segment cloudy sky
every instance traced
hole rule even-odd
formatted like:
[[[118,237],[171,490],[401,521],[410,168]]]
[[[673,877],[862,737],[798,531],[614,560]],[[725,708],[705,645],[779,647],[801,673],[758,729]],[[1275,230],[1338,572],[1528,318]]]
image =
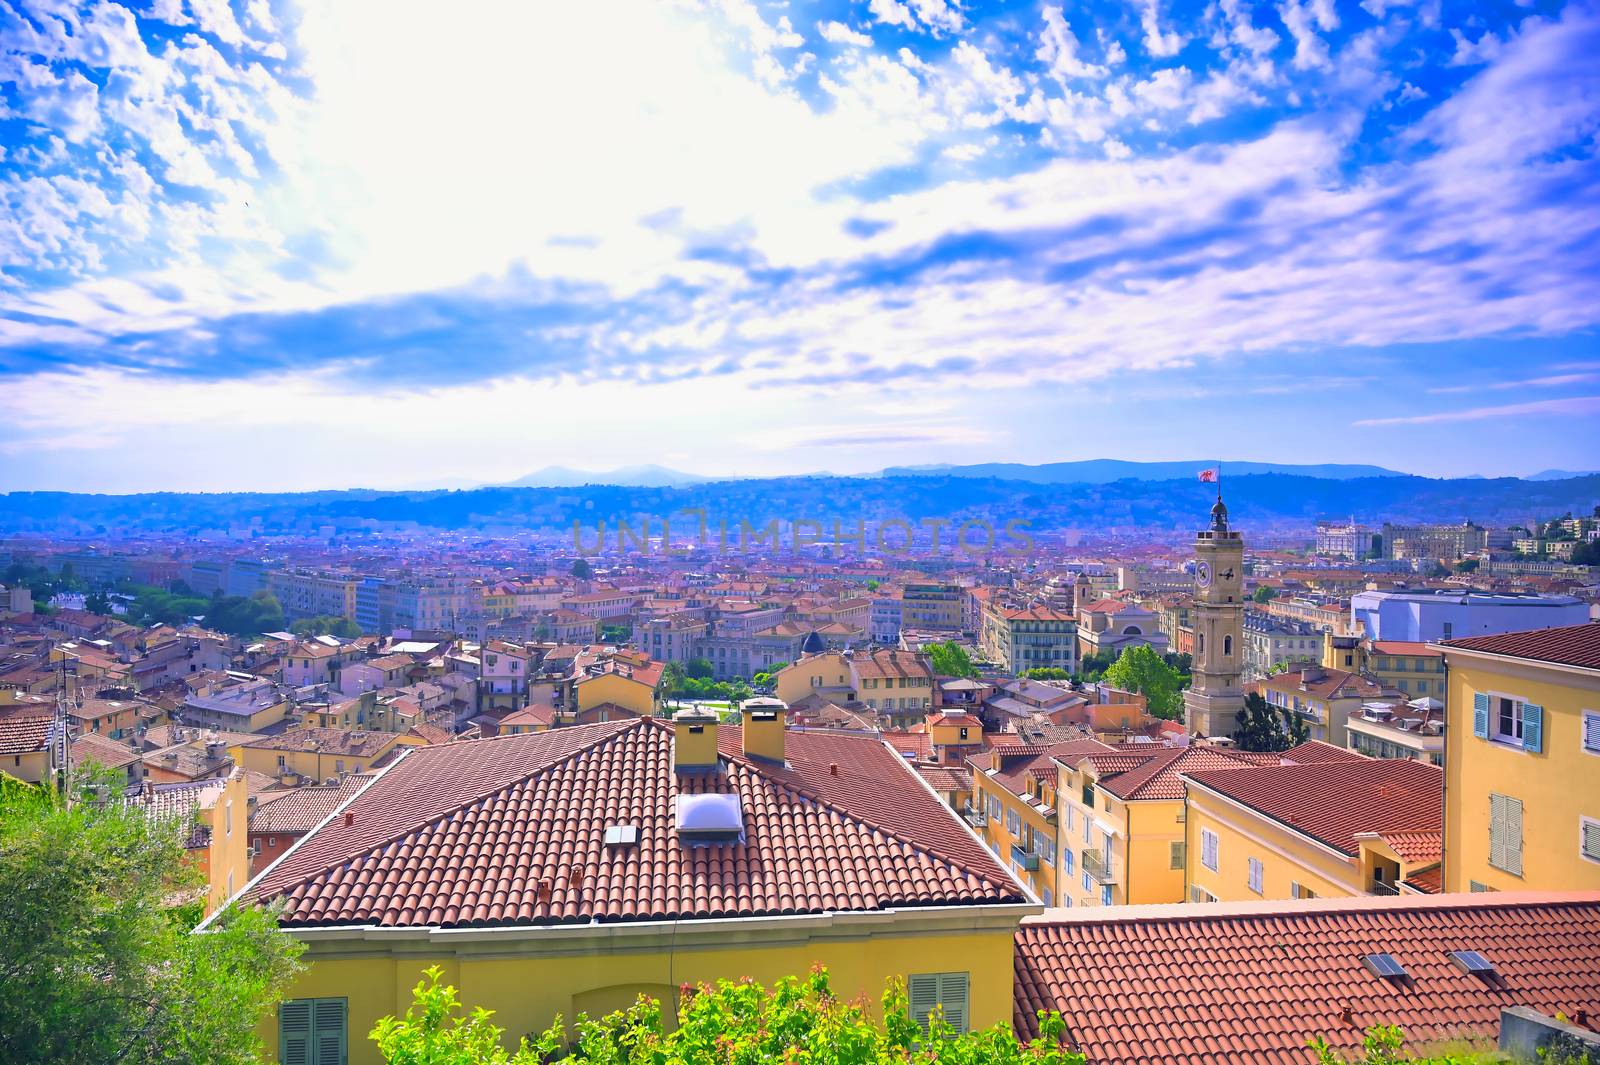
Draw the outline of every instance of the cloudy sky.
[[[1600,465],[1600,7],[1593,2],[1263,0],[959,3],[950,0],[606,2],[159,0],[149,7],[0,0],[0,489],[275,489],[496,481],[555,463],[595,469],[650,461],[712,475],[871,470],[892,463],[1201,457],[1377,463],[1431,475],[1520,473]]]

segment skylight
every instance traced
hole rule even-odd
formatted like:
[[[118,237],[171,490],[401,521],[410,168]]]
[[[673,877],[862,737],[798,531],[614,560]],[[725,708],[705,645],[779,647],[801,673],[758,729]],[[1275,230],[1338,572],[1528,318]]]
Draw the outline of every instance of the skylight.
[[[1385,952],[1366,955],[1363,960],[1364,965],[1375,975],[1381,978],[1393,981],[1405,979],[1408,975],[1405,969],[1391,954]]]
[[[709,793],[705,794],[680,794],[677,801],[676,823],[679,836],[686,841],[695,843],[742,842],[744,837],[742,812],[738,794]]]

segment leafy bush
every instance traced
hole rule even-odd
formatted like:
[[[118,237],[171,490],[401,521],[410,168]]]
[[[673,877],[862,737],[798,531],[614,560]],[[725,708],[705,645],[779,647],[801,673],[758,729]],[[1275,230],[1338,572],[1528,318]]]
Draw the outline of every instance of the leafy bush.
[[[660,1002],[643,996],[631,1007],[594,1020],[580,1013],[570,1037],[560,1016],[534,1039],[523,1038],[513,1054],[500,1045],[504,1030],[492,1024],[490,1011],[476,1009],[464,1015],[453,987],[440,984],[438,967],[428,969],[404,1018],[385,1017],[370,1033],[389,1065],[540,1065],[565,1053],[569,1060],[606,1065],[684,1065],[719,1062],[781,1062],[796,1065],[886,1065],[916,1060],[927,1065],[1083,1065],[1083,1056],[1060,1045],[1065,1026],[1058,1013],[1040,1013],[1041,1037],[1024,1044],[1004,1022],[980,1031],[956,1032],[935,1012],[926,1033],[910,1018],[904,982],[891,979],[882,997],[882,1021],[873,1018],[864,1001],[840,999],[833,993],[826,970],[819,966],[802,978],[785,977],[768,989],[748,979],[682,987],[673,1030],[667,1031]]]

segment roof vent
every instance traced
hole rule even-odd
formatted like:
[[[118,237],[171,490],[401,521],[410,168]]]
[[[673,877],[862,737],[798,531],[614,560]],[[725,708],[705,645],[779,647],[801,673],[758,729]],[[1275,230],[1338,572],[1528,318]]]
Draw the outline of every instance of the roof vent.
[[[619,824],[606,827],[604,838],[604,844],[608,847],[630,846],[638,842],[638,826],[633,824]]]
[[[1476,950],[1458,950],[1449,952],[1448,956],[1452,963],[1464,973],[1486,977],[1496,975],[1496,968],[1493,962]]]
[[[1383,979],[1397,982],[1408,978],[1408,974],[1405,969],[1391,953],[1384,952],[1365,955],[1362,963],[1375,975]]]
[[[723,793],[702,793],[698,794],[679,794],[677,801],[676,823],[679,836],[686,842],[704,844],[731,842],[743,842],[744,838],[742,811],[738,795]]]

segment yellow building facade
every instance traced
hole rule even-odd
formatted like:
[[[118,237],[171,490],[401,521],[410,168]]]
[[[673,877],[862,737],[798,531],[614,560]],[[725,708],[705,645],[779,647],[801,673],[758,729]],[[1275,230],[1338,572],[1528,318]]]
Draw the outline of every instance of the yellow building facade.
[[[1166,798],[1126,799],[1102,786],[1102,772],[1091,757],[1058,771],[1057,820],[1061,830],[1062,850],[1059,860],[1060,898],[1076,905],[1113,905],[1181,902],[1184,888],[1183,845],[1183,800]]]
[[[1443,642],[1448,688],[1447,700],[1444,881],[1446,891],[1559,891],[1600,889],[1600,686],[1600,625],[1586,625]]]

